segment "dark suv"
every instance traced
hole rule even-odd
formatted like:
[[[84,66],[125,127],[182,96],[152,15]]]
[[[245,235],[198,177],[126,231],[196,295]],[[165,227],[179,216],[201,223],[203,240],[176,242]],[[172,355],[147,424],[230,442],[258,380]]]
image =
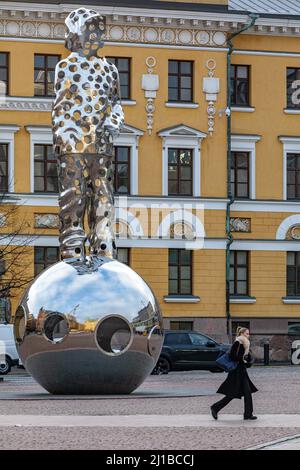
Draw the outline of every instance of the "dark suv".
[[[167,373],[173,370],[209,370],[212,372],[221,372],[215,361],[219,354],[230,350],[230,345],[221,343],[218,343],[209,337],[201,333],[195,331],[179,330],[166,330],[165,335],[164,342],[161,354],[152,374],[158,374]]]

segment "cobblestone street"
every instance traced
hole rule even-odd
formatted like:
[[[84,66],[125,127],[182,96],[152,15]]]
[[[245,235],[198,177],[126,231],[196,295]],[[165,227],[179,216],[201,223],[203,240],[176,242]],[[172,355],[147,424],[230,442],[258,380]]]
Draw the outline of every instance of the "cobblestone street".
[[[263,447],[267,444],[269,448],[275,440],[274,448],[280,448],[280,440],[293,436],[297,437],[282,444],[282,448],[293,448],[293,441],[299,447],[300,423],[300,405],[299,400],[300,378],[300,367],[253,367],[250,372],[252,379],[259,389],[258,393],[254,395],[254,409],[259,418],[258,422],[243,422],[242,417],[242,402],[236,399],[219,415],[219,419],[216,423],[209,414],[209,407],[218,397],[215,392],[225,375],[200,371],[186,372],[176,372],[161,376],[151,376],[132,396],[90,397],[72,397],[50,396],[22,371],[17,371],[5,377],[0,384],[0,441],[2,449],[138,449],[170,450],[175,449],[241,449]]]

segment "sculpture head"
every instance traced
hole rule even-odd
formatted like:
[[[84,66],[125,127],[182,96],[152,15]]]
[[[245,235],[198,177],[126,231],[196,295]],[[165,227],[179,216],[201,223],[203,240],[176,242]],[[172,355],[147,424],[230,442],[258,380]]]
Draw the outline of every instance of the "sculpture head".
[[[66,48],[73,52],[77,52],[81,55],[88,57],[97,55],[97,50],[103,47],[104,43],[101,38],[105,32],[105,19],[98,13],[94,10],[84,8],[80,8],[70,13],[66,19],[65,22],[67,29],[65,37],[65,44]]]

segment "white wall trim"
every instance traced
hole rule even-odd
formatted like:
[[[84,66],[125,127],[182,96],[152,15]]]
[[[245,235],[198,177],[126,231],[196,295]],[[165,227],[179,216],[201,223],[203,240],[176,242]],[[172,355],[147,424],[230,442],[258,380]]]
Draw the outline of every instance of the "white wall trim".
[[[200,298],[199,296],[187,296],[181,295],[183,296],[177,296],[168,295],[164,296],[164,302],[167,303],[199,303],[201,299]]]
[[[14,135],[20,128],[20,126],[14,125],[0,125],[0,143],[4,143],[8,144],[8,192],[13,194],[14,190],[14,185],[15,181],[14,174],[15,161],[14,146]]]
[[[279,240],[251,240],[237,240],[232,243],[231,248],[233,250],[263,251],[300,251],[300,243],[297,241],[293,241],[287,240],[283,241]]]
[[[252,304],[256,303],[256,298],[254,297],[243,297],[245,298],[239,297],[230,297],[230,304]]]
[[[271,201],[257,200],[253,201],[249,200],[243,200],[235,201],[231,207],[231,211],[242,212],[271,212],[275,213],[280,212],[287,212],[291,213],[300,211],[300,201]]]
[[[204,198],[184,197],[158,197],[137,195],[121,196],[116,194],[115,199],[116,206],[120,205],[128,207],[145,208],[151,208],[158,209],[162,207],[165,209],[176,210],[188,206],[189,210],[191,207],[200,208],[203,210],[215,210],[222,211],[226,210],[227,199],[218,198],[214,199]],[[276,213],[280,212],[285,213],[296,213],[300,212],[300,201],[279,201],[257,200],[253,201],[249,200],[235,201],[231,207],[232,212],[257,212]],[[58,207],[58,201],[57,195],[47,194],[14,193],[14,200],[7,199],[5,202],[12,202],[15,204],[26,206],[49,207]]]
[[[174,108],[181,108],[194,109],[199,108],[199,103],[189,103],[171,102],[166,102],[165,105],[165,107]]]
[[[300,304],[300,299],[294,298],[290,297],[292,298],[285,297],[281,299],[284,304]]]
[[[262,56],[289,57],[293,57],[298,58],[300,57],[300,53],[287,52],[283,52],[277,51],[279,52],[252,50],[241,50],[237,49],[233,51],[234,56],[235,55],[247,55]]]
[[[300,113],[300,109],[293,109],[285,108],[284,111],[285,114],[292,115],[299,115]]]
[[[159,249],[180,248],[194,250],[199,250],[199,243],[196,241],[189,241],[173,239],[141,238],[116,238],[116,244],[118,247],[131,248],[155,248]],[[239,240],[233,242],[232,247],[231,245],[232,250],[263,251],[283,252],[292,251],[300,251],[300,243],[295,241],[257,240]],[[31,240],[28,241],[28,235],[21,235],[13,238],[13,245],[24,244],[31,246],[59,246],[58,236],[54,235],[33,235]],[[202,244],[201,248],[207,250],[221,250],[225,251],[226,247],[226,239],[204,239],[204,245]],[[3,237],[2,243],[11,242],[12,241],[11,236],[7,234],[7,240]]]
[[[258,135],[252,135],[232,134],[231,139],[231,149],[234,153],[234,151],[243,151],[249,153],[250,163],[249,161],[250,167],[250,199],[256,199],[256,144],[262,137]]]
[[[287,154],[290,153],[299,153],[300,155],[300,137],[284,136],[279,136],[280,143],[281,141],[283,145],[283,192],[282,196],[284,200],[287,200]]]
[[[51,113],[53,102],[53,98],[41,97],[29,97],[17,96],[19,97],[11,96],[6,96],[4,97],[0,97],[0,110],[19,111],[47,112]],[[136,100],[122,100],[121,103],[124,106],[132,106],[136,105]]]
[[[296,215],[294,215],[290,216],[283,220],[283,221],[278,228],[276,234],[276,239],[279,240],[284,240],[286,239],[286,235],[289,229],[293,226],[297,224],[300,225],[300,214]]]
[[[231,111],[236,112],[251,113],[255,112],[256,107],[246,107],[232,106],[231,109]]]

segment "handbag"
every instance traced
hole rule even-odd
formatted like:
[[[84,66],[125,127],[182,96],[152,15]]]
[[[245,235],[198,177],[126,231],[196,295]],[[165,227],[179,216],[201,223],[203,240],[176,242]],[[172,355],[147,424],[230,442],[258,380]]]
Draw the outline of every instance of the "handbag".
[[[231,360],[228,352],[224,352],[226,353],[222,353],[216,360],[217,365],[222,368],[225,372],[230,372],[236,369],[238,364],[237,363],[237,362]]]
[[[236,369],[238,364],[238,362],[237,361],[233,361],[230,357],[230,353],[229,352],[225,352],[225,353],[220,354],[216,360],[217,365],[222,368],[225,372],[230,372]],[[240,347],[240,345],[239,345],[237,353],[238,354]]]

